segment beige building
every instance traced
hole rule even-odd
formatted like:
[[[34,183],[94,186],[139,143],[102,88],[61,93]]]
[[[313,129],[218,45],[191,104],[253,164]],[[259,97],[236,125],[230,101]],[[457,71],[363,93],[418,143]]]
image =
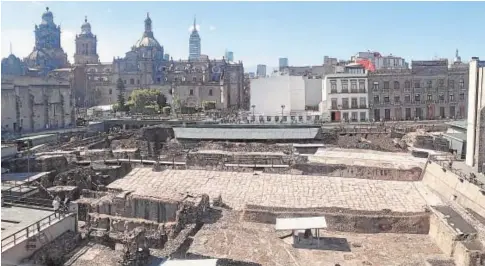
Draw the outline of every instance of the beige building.
[[[48,129],[66,128],[75,124],[75,113],[71,91],[71,84],[68,80],[51,77],[4,76],[2,76],[1,85],[1,90],[2,132],[19,133],[33,132]]]
[[[466,118],[468,91],[468,68],[458,64],[451,67],[448,66],[448,60],[433,60],[431,61],[412,61],[412,69],[378,70],[369,74],[369,96],[370,118],[376,121],[401,120],[409,120],[418,119],[422,120],[443,119],[461,119]]]

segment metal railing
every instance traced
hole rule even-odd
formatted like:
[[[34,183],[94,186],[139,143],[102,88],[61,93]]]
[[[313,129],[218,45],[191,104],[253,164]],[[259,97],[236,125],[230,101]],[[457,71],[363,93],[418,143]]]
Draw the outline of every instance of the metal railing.
[[[465,180],[479,187],[480,189],[485,190],[485,183],[479,180],[475,174],[467,174],[460,170],[453,167],[453,165],[450,166],[448,157],[447,159],[438,159],[436,155],[430,155],[428,159],[428,162],[432,162],[437,164],[441,166],[442,168],[452,172],[453,173],[458,176],[461,182]]]
[[[15,246],[18,242],[23,241],[27,239],[35,234],[40,232],[44,229],[56,222],[67,216],[58,213],[56,218],[56,213],[52,213],[46,217],[8,236],[2,239],[1,243],[2,251],[10,246]]]

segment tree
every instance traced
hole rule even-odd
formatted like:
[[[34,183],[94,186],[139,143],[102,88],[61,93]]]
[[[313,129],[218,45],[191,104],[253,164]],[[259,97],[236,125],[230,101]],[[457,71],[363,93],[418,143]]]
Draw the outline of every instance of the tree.
[[[126,111],[125,92],[125,86],[123,80],[120,78],[118,78],[116,88],[117,86],[118,94],[118,106],[120,111]]]
[[[162,93],[160,92],[157,96],[157,103],[159,112],[162,112],[163,106],[164,108],[167,104],[167,100],[166,96]]]

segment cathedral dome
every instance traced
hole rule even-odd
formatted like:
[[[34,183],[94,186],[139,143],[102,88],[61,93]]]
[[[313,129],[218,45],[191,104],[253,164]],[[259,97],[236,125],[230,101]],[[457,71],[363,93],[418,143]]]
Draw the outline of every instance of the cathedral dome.
[[[88,23],[87,18],[86,16],[83,25],[82,23],[81,30],[81,34],[85,34],[86,35],[91,34],[91,26],[89,22]]]
[[[46,11],[42,14],[42,24],[52,24],[53,22],[53,13],[48,9],[50,8],[46,7]]]
[[[154,38],[149,36],[145,36],[145,34],[140,40],[139,39],[135,45],[135,47],[139,48],[140,47],[160,47],[160,45],[158,41]]]

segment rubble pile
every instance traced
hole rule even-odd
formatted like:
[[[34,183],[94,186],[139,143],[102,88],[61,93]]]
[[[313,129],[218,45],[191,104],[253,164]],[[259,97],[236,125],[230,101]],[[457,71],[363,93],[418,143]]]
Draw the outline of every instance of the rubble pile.
[[[80,190],[87,189],[94,190],[98,190],[100,186],[108,185],[103,181],[110,178],[106,176],[98,174],[90,167],[79,167],[74,169],[69,170],[56,175],[54,180],[53,185],[58,186],[76,186]]]
[[[399,142],[399,145],[396,144],[393,138],[391,138],[389,134],[368,134],[367,136],[345,135],[340,135],[338,142],[338,146],[342,148],[355,149],[367,149],[380,151],[395,152],[401,152],[405,151],[404,145]]]
[[[72,231],[68,231],[58,237],[53,241],[47,244],[37,251],[29,258],[29,262],[33,265],[63,265],[66,260],[69,259],[69,253],[75,250],[81,241],[80,235]]]

